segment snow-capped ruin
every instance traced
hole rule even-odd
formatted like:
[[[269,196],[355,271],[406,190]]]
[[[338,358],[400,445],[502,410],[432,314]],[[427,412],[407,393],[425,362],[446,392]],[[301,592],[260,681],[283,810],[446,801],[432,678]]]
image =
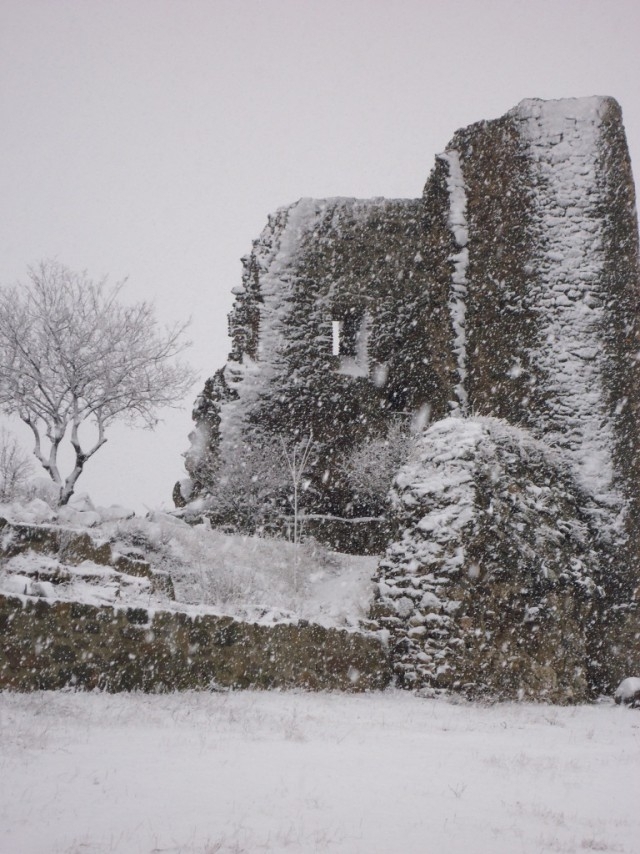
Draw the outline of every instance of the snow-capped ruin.
[[[569,699],[611,686],[638,657],[637,601],[640,507],[638,272],[638,235],[633,182],[619,104],[609,96],[554,101],[525,100],[501,118],[462,128],[436,160],[421,198],[408,200],[304,199],[274,213],[246,259],[229,322],[233,346],[227,364],[208,381],[195,406],[191,448],[186,457],[189,479],[176,488],[176,500],[223,523],[231,523],[229,489],[250,492],[261,509],[248,524],[259,530],[282,528],[291,512],[282,455],[303,437],[314,437],[303,508],[309,532],[343,550],[385,552],[377,573],[378,593],[371,620],[392,632],[397,675],[408,685],[460,688],[485,684],[500,695],[534,694]],[[354,461],[370,455],[372,469],[400,433],[414,449],[388,472],[387,487],[396,475],[392,504],[354,484]],[[510,614],[500,656],[482,610],[494,612],[496,606]],[[532,661],[524,668],[512,664],[525,648]],[[266,500],[251,492],[257,482],[268,485]],[[532,633],[550,634],[544,643],[531,643]]]

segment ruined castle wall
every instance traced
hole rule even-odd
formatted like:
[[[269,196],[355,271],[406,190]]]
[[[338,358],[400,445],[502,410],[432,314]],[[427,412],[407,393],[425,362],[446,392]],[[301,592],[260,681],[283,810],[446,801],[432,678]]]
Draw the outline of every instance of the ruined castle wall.
[[[472,410],[534,428],[571,453],[578,468],[597,491],[607,492],[609,475],[604,457],[615,443],[613,425],[608,435],[592,426],[598,419],[614,420],[603,399],[608,394],[618,403],[634,391],[629,376],[624,388],[608,382],[610,368],[616,359],[629,366],[636,354],[635,324],[638,295],[638,254],[634,191],[619,107],[610,97],[550,101],[526,101],[499,120],[479,123],[457,133],[440,159],[463,201],[460,250],[468,249],[464,263],[467,394]],[[595,453],[599,457],[601,482],[589,467]],[[450,279],[461,264],[454,251],[450,257]],[[450,193],[449,210],[462,204]]]
[[[499,417],[533,430],[538,437],[568,452],[585,487],[609,504],[621,502],[630,461],[637,459],[638,432],[631,424],[638,405],[637,334],[637,305],[639,296],[637,230],[633,185],[619,107],[610,97],[524,102],[501,119],[479,123],[457,133],[443,156],[451,177],[451,163],[457,160],[465,202],[466,294],[465,299],[466,389],[470,412]]]
[[[640,457],[638,419],[640,415],[638,235],[632,176],[619,106],[609,97],[553,101],[525,100],[503,117],[458,131],[436,162],[419,201],[304,200],[275,214],[245,261],[245,274],[230,321],[234,344],[229,362],[209,389],[210,416],[206,430],[213,456],[240,437],[252,443],[263,434],[314,435],[317,448],[307,511],[345,516],[354,510],[353,496],[341,472],[352,451],[427,405],[432,422],[450,415],[497,417],[526,431],[563,455],[574,476],[574,499],[583,496],[599,564],[593,579],[615,605],[620,622],[640,579]],[[331,321],[351,312],[369,317],[369,372],[344,373],[331,353]]]
[[[640,315],[640,279],[637,216],[633,177],[620,108],[614,100],[609,98],[602,115],[602,125],[599,146],[599,164],[602,178],[601,205],[604,212],[602,235],[604,260],[601,275],[604,291],[608,297],[606,303],[608,321],[607,330],[606,382],[608,415],[612,419],[615,439],[613,455],[613,465],[619,487],[629,508],[625,521],[627,539],[622,561],[629,571],[622,580],[619,566],[617,574],[625,596],[640,583],[640,497],[638,489],[640,482]]]
[[[303,200],[274,214],[244,263],[244,275],[230,319],[233,346],[227,365],[208,383],[195,411],[196,426],[187,462],[191,477],[205,482],[207,466],[224,464],[244,444],[268,444],[270,437],[289,439],[313,434],[315,441],[314,465],[315,503],[306,510],[347,515],[353,502],[340,471],[351,449],[372,437],[384,435],[390,423],[399,419],[406,424],[415,410],[428,401],[438,417],[447,413],[453,379],[448,333],[442,322],[437,266],[446,267],[451,233],[442,227],[447,250],[434,253],[431,244],[425,241],[424,208],[421,201],[355,200],[351,199]],[[332,323],[351,318],[367,326],[367,363],[347,366],[332,351]]]
[[[612,303],[617,301],[604,274],[606,255],[603,234],[606,222],[605,189],[611,177],[602,170],[600,155],[603,114],[609,107],[607,99],[593,98],[570,102],[524,102],[515,110],[532,164],[533,190],[531,229],[534,236],[531,261],[535,268],[530,285],[530,302],[538,314],[536,346],[531,356],[537,382],[545,389],[545,405],[535,414],[536,428],[549,444],[565,449],[583,486],[614,510],[608,522],[613,529],[624,498],[618,485],[627,474],[615,470],[616,408],[609,383],[610,360],[621,357],[626,341],[617,337],[610,315]]]
[[[317,485],[317,511],[343,512],[349,499],[336,473],[342,460],[368,437],[383,434],[391,418],[407,418],[427,403],[434,421],[452,412],[492,415],[525,427],[569,454],[587,489],[601,497],[602,519],[612,545],[638,528],[638,512],[627,513],[640,465],[634,421],[639,404],[637,351],[638,254],[633,185],[618,104],[606,97],[555,101],[527,100],[498,120],[478,123],[458,132],[437,161],[420,200],[304,199],[274,214],[244,263],[244,274],[230,318],[232,349],[228,363],[208,384],[196,407],[192,450],[186,462],[196,482],[243,441],[255,442],[260,432],[290,436],[314,434],[321,446],[317,469],[326,479]],[[350,316],[361,318],[366,311],[369,324],[369,363],[364,371],[342,372],[331,352],[331,321]]]
[[[506,696],[530,695],[570,699],[609,689],[638,666],[638,524],[639,451],[638,408],[638,242],[634,190],[619,106],[609,97],[553,102],[525,101],[500,120],[478,124],[458,132],[440,159],[448,187],[448,224],[456,245],[450,250],[448,306],[458,381],[456,412],[471,420],[436,424],[415,444],[414,458],[398,476],[391,519],[392,539],[379,568],[380,593],[372,614],[391,631],[397,672],[404,684],[419,684]],[[498,416],[505,420],[498,442],[495,422],[476,423],[476,415]]]
[[[536,316],[526,297],[531,271],[529,264],[531,236],[527,233],[530,216],[530,167],[514,119],[510,116],[491,122],[484,122],[457,133],[447,151],[450,158],[454,152],[458,156],[466,207],[467,254],[465,314],[467,411],[499,417],[528,427],[532,422],[531,412],[536,410],[536,398],[539,393],[529,362],[529,355],[534,339]]]

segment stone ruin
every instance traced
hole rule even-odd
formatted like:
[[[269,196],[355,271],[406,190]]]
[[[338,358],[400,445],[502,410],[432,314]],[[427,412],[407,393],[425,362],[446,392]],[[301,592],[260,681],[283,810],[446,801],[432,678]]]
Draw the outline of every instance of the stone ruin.
[[[239,489],[244,476],[246,505],[260,508],[258,527],[267,531],[287,523],[287,485],[275,477],[284,467],[277,451],[312,436],[313,446],[303,504],[308,531],[341,550],[381,552],[369,625],[388,630],[396,675],[402,685],[427,690],[460,690],[467,694],[577,701],[610,689],[640,664],[638,608],[640,497],[639,258],[634,186],[619,104],[609,96],[553,101],[525,100],[502,117],[459,130],[434,165],[421,198],[408,200],[303,199],[273,214],[247,257],[229,321],[232,347],[227,364],[208,380],[194,408],[195,427],[185,462],[190,479],[176,487],[176,503],[208,513],[219,524],[234,524],[229,484]],[[354,471],[366,458],[392,489],[388,503],[362,488]]]

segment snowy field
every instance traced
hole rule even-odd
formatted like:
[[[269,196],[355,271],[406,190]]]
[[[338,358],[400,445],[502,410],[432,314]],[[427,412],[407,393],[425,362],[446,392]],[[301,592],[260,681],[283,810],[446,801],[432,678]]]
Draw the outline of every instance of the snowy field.
[[[519,704],[485,706],[417,698],[407,693],[392,691],[369,695],[234,692],[161,695],[111,695],[70,693],[0,694],[0,851],[4,854],[102,854],[107,851],[140,854],[207,854],[231,852],[340,852],[344,854],[517,854],[521,852],[640,852],[640,713],[610,704],[565,708]]]

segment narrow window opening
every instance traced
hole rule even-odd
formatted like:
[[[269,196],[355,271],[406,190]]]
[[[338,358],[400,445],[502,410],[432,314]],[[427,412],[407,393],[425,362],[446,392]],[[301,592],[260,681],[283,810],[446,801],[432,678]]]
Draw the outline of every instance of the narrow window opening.
[[[340,346],[340,355],[355,358],[357,354],[359,333],[363,318],[362,314],[357,313],[350,311],[344,318],[342,322]]]
[[[352,308],[346,312],[340,320],[332,320],[332,355],[340,357],[338,369],[339,373],[356,377],[367,377],[369,373],[368,342],[370,331],[370,318],[367,312]]]
[[[341,342],[341,325],[342,325],[340,320],[332,320],[332,356],[339,356],[341,352],[340,348]]]

